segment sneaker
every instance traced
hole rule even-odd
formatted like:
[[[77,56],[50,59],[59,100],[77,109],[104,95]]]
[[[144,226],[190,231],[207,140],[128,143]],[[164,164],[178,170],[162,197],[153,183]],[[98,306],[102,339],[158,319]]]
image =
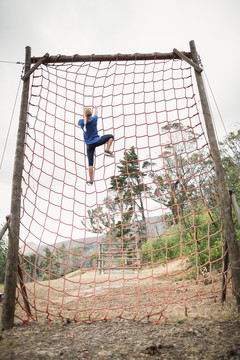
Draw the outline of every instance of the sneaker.
[[[104,152],[106,156],[114,157],[112,152],[107,150],[104,151],[106,152]]]
[[[87,184],[91,186],[92,184],[93,186],[93,181],[89,181],[91,180],[87,181]]]

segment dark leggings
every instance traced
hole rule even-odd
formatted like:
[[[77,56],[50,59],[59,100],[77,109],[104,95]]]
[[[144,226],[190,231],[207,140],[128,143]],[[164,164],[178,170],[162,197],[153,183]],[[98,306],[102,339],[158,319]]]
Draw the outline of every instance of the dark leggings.
[[[93,166],[94,160],[94,158],[95,148],[104,144],[108,142],[109,139],[114,139],[114,136],[110,134],[106,135],[104,135],[96,142],[92,144],[88,144],[87,147],[87,154],[88,158],[89,166]]]

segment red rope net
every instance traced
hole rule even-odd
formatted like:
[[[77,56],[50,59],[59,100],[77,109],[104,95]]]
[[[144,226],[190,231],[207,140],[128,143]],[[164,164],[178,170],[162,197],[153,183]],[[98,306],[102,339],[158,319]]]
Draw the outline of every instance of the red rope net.
[[[25,148],[25,155],[22,185],[22,200],[20,252],[20,285],[17,294],[16,316],[22,320],[60,317],[83,321],[105,320],[117,317],[138,320],[150,317],[157,321],[168,316],[174,309],[186,313],[188,302],[196,302],[204,296],[216,298],[221,290],[218,279],[222,274],[223,247],[221,218],[213,165],[194,91],[191,66],[178,59],[173,60],[121,61],[53,64],[43,65],[35,71],[32,80]],[[86,185],[88,177],[88,165],[82,130],[77,124],[79,119],[83,117],[83,106],[99,107],[98,131],[100,135],[110,133],[114,135],[114,158],[104,157],[104,146],[96,148],[93,187]],[[31,316],[26,308],[26,301],[30,305]]]

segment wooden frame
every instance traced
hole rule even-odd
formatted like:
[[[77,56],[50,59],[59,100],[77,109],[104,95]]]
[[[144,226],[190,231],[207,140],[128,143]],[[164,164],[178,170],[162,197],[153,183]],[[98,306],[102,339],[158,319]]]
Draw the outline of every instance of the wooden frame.
[[[177,57],[187,61],[194,68],[202,106],[209,141],[212,155],[214,162],[219,189],[219,193],[225,229],[225,234],[230,256],[234,288],[239,312],[240,312],[240,258],[236,235],[231,214],[230,198],[228,193],[219,151],[212,122],[209,106],[201,74],[202,69],[198,61],[198,57],[194,41],[190,41],[190,52],[180,52],[175,49],[170,53],[133,54],[97,55],[82,55],[66,56],[62,55],[50,56],[47,54],[40,58],[36,57],[31,58],[31,48],[26,46],[25,55],[25,73],[23,77],[23,85],[16,150],[13,177],[12,188],[11,211],[9,229],[9,239],[5,281],[3,306],[1,324],[2,329],[9,329],[13,326],[14,322],[16,288],[18,268],[18,259],[19,237],[21,196],[21,190],[22,170],[24,154],[24,145],[28,103],[30,80],[30,76],[39,65],[43,63],[85,62],[117,61],[156,60],[173,59]],[[26,297],[26,305],[30,314],[30,308]],[[31,64],[35,64],[32,68],[31,69]]]

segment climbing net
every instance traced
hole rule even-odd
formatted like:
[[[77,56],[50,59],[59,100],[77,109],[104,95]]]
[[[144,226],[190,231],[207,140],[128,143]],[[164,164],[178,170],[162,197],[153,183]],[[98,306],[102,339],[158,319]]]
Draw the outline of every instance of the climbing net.
[[[45,64],[36,69],[31,80],[31,90],[29,103],[22,184],[22,197],[19,263],[19,282],[17,296],[16,316],[22,320],[46,317],[49,321],[56,317],[85,321],[105,320],[117,317],[138,320],[151,317],[157,321],[171,312],[173,308],[187,312],[187,304],[205,296],[216,298],[221,289],[217,280],[222,276],[222,262],[223,256],[222,223],[213,165],[194,88],[192,69],[187,63],[177,58],[169,60],[118,61],[117,56],[115,61]],[[88,165],[82,130],[78,125],[78,120],[83,117],[83,108],[87,106],[98,106],[99,115],[98,126],[99,134],[113,134],[115,139],[113,146],[114,158],[104,157],[104,145],[96,148],[93,186],[88,187]],[[26,311],[26,301],[30,307]]]

